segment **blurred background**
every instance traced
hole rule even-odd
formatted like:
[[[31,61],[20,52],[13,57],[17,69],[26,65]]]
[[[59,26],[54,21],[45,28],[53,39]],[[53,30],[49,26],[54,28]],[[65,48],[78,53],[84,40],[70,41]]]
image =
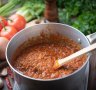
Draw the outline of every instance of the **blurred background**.
[[[57,0],[58,13],[59,19],[60,22],[65,23],[77,28],[86,35],[87,35],[96,31],[96,0]],[[33,20],[37,18],[39,19],[43,17],[44,15],[45,4],[45,0],[0,0],[0,15],[3,16],[7,17],[11,15],[13,12],[23,15],[27,21],[28,22]]]

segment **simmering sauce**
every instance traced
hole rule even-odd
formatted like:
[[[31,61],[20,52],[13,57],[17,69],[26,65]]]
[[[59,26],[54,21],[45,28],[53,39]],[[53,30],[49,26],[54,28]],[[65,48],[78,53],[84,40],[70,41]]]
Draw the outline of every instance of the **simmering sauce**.
[[[56,70],[53,69],[53,67],[55,60],[63,58],[81,49],[81,46],[74,41],[68,38],[64,37],[58,37],[57,35],[55,39],[55,35],[53,38],[49,36],[50,37],[46,39],[44,43],[44,38],[40,37],[41,41],[41,42],[38,43],[33,45],[30,45],[25,48],[21,51],[19,55],[18,54],[14,60],[14,62],[13,66],[18,70],[23,73],[23,74],[33,78],[44,79],[51,79],[63,77],[67,75],[72,73],[82,66],[86,59],[86,55],[83,55],[67,63],[63,66],[60,68]],[[38,40],[34,42],[40,41],[40,40]]]

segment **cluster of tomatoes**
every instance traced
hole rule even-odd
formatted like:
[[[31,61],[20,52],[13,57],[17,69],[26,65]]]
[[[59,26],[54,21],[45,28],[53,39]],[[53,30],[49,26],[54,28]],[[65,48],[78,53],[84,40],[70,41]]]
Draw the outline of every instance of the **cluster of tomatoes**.
[[[0,59],[5,59],[5,50],[8,42],[16,33],[24,28],[25,28],[26,24],[26,21],[24,17],[20,15],[16,14],[14,15],[13,15],[7,19],[1,16],[0,17]]]

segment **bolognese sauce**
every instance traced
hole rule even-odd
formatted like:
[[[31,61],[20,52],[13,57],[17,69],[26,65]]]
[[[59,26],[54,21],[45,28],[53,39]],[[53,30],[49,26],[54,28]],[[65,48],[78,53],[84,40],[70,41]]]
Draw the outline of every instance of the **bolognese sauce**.
[[[32,45],[30,45],[25,48],[21,51],[19,55],[18,54],[14,60],[14,64],[13,64],[16,69],[23,73],[23,74],[33,78],[44,79],[51,79],[63,77],[67,75],[72,73],[82,66],[86,59],[86,55],[83,55],[65,64],[60,68],[56,70],[55,71],[53,67],[55,60],[60,59],[66,57],[71,54],[72,54],[81,49],[81,46],[73,40],[70,39],[66,37],[60,37],[57,35],[53,37],[51,37],[51,35],[46,38],[48,39],[43,38],[43,35],[41,38],[41,35],[39,39],[35,40],[35,42],[38,42],[39,40],[39,43]],[[32,40],[31,41],[32,43]]]

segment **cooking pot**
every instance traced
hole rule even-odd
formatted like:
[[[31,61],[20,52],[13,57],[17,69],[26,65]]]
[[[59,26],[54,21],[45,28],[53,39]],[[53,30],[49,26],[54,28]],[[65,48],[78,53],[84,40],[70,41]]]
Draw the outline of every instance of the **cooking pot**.
[[[82,33],[78,30],[77,29],[65,24],[55,23],[44,23],[46,24],[42,24],[36,25],[26,28],[23,30],[17,33],[9,42],[7,46],[6,53],[6,59],[11,69],[12,69],[14,73],[15,83],[17,83],[18,87],[18,89],[13,89],[16,90],[87,90],[88,77],[89,71],[89,59],[91,54],[88,54],[88,56],[86,62],[77,70],[71,74],[64,77],[59,78],[55,79],[51,79],[45,80],[32,78],[24,75],[17,70],[13,67],[11,62],[12,58],[13,55],[16,50],[22,43],[26,41],[30,38],[39,36],[42,32],[43,30],[43,32],[48,34],[49,33],[54,33],[52,34],[59,33],[61,35],[67,36],[68,37],[81,44],[83,46],[81,47],[86,47],[90,45],[90,41],[92,42],[96,37],[96,33],[89,35],[88,38]]]

